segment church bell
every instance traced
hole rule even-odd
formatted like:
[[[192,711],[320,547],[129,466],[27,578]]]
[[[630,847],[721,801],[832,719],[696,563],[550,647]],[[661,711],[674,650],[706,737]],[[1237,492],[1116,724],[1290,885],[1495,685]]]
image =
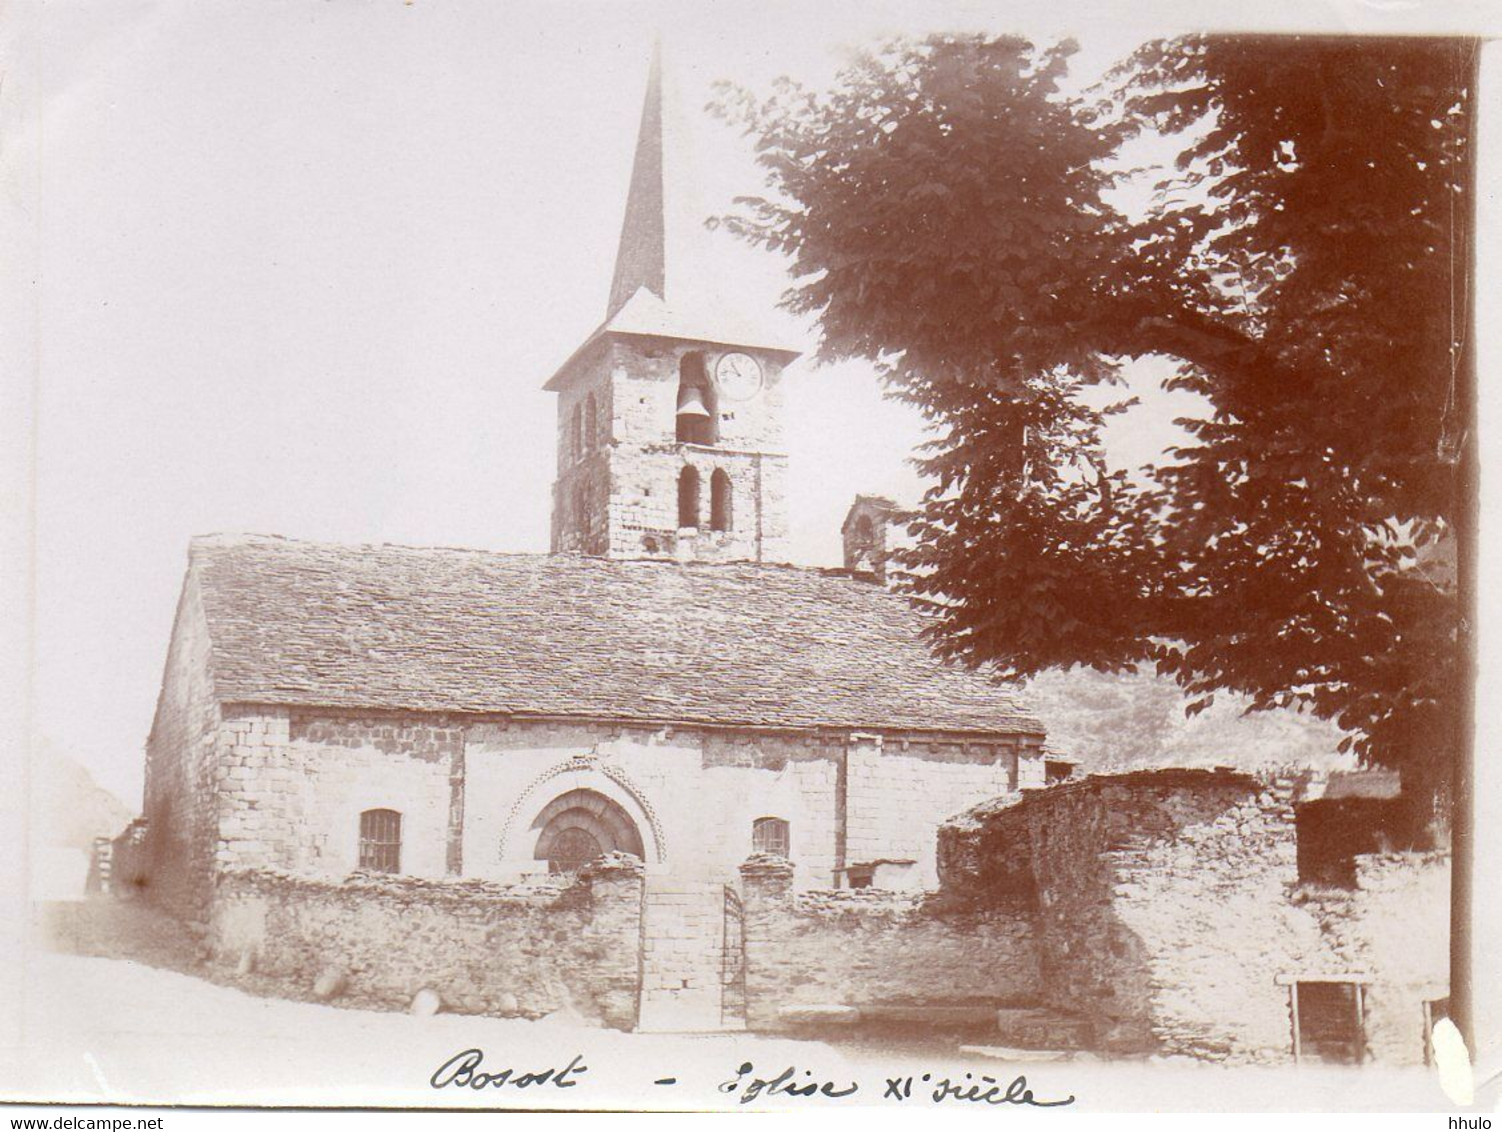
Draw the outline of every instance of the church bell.
[[[704,404],[701,389],[691,386],[680,388],[678,396],[678,405],[676,415],[680,417],[692,417],[709,418],[710,414]]]

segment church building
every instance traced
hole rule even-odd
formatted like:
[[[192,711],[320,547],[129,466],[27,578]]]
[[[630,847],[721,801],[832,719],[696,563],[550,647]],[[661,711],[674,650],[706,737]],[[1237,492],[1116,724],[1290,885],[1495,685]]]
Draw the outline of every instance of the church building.
[[[859,494],[843,522],[844,569],[787,564],[789,470],[783,447],[783,382],[796,354],[737,318],[693,264],[700,219],[676,199],[684,185],[659,66],[653,63],[606,318],[545,384],[557,397],[557,463],[550,554],[333,545],[259,535],[193,539],[146,754],[144,814],[114,846],[118,888],[143,894],[198,930],[219,970],[351,1004],[536,1018],[559,1013],[623,1029],[812,1033],[809,1026],[963,1026],[976,1042],[1017,1049],[1265,1063],[1427,1059],[1430,1025],[1446,1011],[1448,853],[1392,849],[1376,820],[1393,791],[1368,775],[1161,769],[1072,779],[1045,760],[1043,726],[985,675],[937,661],[924,639],[925,615],[883,583],[895,503]]]
[[[653,61],[606,319],[545,384],[559,399],[551,554],[315,544],[267,536],[209,536],[193,540],[147,754],[143,853],[153,893],[194,923],[206,921],[221,871],[252,868],[340,878],[354,871],[506,881],[574,871],[604,853],[625,852],[643,860],[648,891],[731,883],[747,855],[763,851],[795,862],[799,887],[933,887],[938,824],[973,804],[1044,782],[1043,728],[987,677],[937,662],[922,639],[924,617],[878,580],[888,501],[861,496],[846,523],[847,570],[787,565],[787,466],[782,429],[784,368],[798,356],[735,318],[689,270],[701,221],[678,208],[671,110]]]

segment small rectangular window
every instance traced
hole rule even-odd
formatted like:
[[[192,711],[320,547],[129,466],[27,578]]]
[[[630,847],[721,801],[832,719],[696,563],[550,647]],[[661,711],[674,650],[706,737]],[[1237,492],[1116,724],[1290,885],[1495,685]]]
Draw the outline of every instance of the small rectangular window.
[[[790,857],[790,848],[789,825],[787,821],[772,817],[764,817],[756,820],[753,825],[753,852],[771,854],[786,858]]]
[[[1353,982],[1323,981],[1296,982],[1291,986],[1295,1036],[1295,1060],[1356,1064],[1363,1060],[1365,1044],[1362,986]]]
[[[359,868],[373,871],[395,873],[400,871],[401,813],[384,808],[362,812],[360,822]]]

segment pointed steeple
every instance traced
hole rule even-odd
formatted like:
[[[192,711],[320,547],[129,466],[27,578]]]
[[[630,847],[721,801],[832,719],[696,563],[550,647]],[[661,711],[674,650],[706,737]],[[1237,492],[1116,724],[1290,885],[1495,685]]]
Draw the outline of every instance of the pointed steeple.
[[[691,118],[683,113],[676,96],[673,72],[659,40],[653,48],[623,223],[605,319],[543,387],[555,391],[567,385],[573,366],[589,345],[605,335],[632,335],[670,338],[769,350],[790,359],[798,354],[757,319],[747,319],[734,302],[726,301],[724,264],[718,261],[705,224],[711,210],[704,205],[693,153],[700,139]]]
[[[606,316],[607,320],[614,316],[640,288],[645,288],[661,299],[666,299],[667,243],[667,194],[665,190],[664,129],[661,42],[654,42],[629,191]]]
[[[659,39],[653,47],[630,184],[606,318],[613,319],[642,290],[655,297],[656,301],[681,312],[697,306],[702,312],[716,309],[716,280],[706,261],[709,253],[706,223],[709,211],[701,198],[700,172],[694,158],[697,138],[695,121],[685,114],[676,88],[674,71]]]

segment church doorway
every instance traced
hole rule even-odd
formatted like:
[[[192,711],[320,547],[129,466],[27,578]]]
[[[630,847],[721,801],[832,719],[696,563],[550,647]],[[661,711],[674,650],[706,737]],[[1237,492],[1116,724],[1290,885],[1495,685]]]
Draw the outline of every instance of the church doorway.
[[[603,854],[615,851],[630,853],[640,858],[645,858],[640,832],[629,814],[619,804],[597,791],[579,788],[560,795],[547,805],[531,825],[539,831],[533,859],[547,861],[549,873],[573,873]]]

